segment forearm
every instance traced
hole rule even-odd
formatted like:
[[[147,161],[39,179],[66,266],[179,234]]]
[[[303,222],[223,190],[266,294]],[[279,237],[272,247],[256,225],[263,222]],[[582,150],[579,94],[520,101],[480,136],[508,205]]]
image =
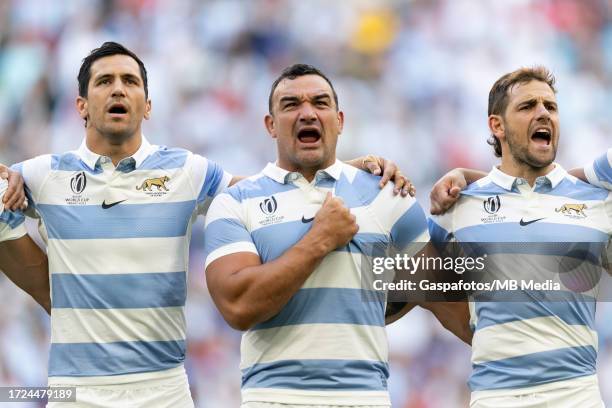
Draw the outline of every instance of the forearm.
[[[45,254],[31,239],[28,234],[18,239],[0,242],[0,268],[12,282],[27,293],[49,313],[51,308],[50,293],[48,270],[48,261]]]
[[[468,185],[486,176],[488,174],[487,173],[479,170],[463,168],[456,169],[461,172],[465,178],[465,179]]]
[[[588,183],[588,180],[585,173],[584,168],[576,168],[569,170],[568,173],[575,177],[576,177],[583,181]]]
[[[270,262],[245,267],[224,277],[223,292],[213,297],[224,317],[232,327],[241,330],[247,330],[256,324],[267,320],[277,314],[300,288],[320,263],[329,250],[320,242],[308,235],[278,258]]]
[[[469,310],[467,302],[424,302],[419,304],[420,306],[432,312],[437,319],[442,325],[445,328],[467,344],[471,345],[473,333],[469,324]]]

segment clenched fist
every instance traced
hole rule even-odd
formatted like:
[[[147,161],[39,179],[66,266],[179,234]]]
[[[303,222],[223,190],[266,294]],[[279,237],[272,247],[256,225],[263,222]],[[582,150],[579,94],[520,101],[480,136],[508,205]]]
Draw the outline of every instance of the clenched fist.
[[[356,218],[343,203],[341,199],[337,197],[332,197],[332,193],[328,193],[321,208],[316,214],[311,232],[317,235],[328,251],[330,252],[339,247],[346,245],[358,231],[359,227],[356,223]]]

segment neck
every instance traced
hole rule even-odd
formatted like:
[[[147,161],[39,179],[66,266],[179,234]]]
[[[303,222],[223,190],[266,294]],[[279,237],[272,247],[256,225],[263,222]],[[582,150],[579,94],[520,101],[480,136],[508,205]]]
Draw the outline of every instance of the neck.
[[[334,164],[335,158],[329,163],[325,163],[321,165],[311,167],[288,162],[284,161],[279,158],[277,162],[278,167],[291,172],[300,172],[307,181],[311,182],[314,178],[317,171],[327,168]]]
[[[94,153],[105,156],[110,157],[115,166],[123,159],[133,155],[140,147],[142,143],[142,134],[138,132],[130,136],[125,139],[116,141],[109,137],[88,131],[86,137],[86,146]]]
[[[517,162],[513,156],[504,154],[502,157],[502,162],[499,168],[504,173],[514,177],[526,179],[530,186],[534,186],[535,180],[539,177],[544,176],[554,169],[555,165],[552,163],[543,167],[534,167],[529,165],[529,164]]]

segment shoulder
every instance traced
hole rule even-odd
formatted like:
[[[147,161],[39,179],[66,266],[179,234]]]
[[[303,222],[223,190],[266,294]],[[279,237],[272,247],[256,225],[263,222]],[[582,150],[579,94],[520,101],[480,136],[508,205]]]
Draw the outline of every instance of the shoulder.
[[[152,153],[142,162],[140,169],[144,170],[151,169],[172,169],[184,167],[189,161],[196,160],[202,160],[206,161],[207,159],[202,156],[196,155],[187,149],[170,147],[165,146],[153,145]]]

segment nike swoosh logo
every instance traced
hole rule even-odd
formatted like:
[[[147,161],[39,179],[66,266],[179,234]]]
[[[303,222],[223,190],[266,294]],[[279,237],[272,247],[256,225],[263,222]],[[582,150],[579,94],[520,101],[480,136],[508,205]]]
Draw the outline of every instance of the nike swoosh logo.
[[[303,216],[302,217],[302,223],[308,223],[314,220],[314,217],[307,219]]]
[[[523,219],[520,220],[519,224],[522,226],[526,226],[530,224],[534,223],[543,219],[546,218],[546,217],[542,218],[541,218],[529,221],[523,221]]]
[[[126,201],[125,198],[124,200],[118,201],[113,203],[107,204],[103,200],[102,207],[104,209],[108,209],[116,205],[125,201]]]

